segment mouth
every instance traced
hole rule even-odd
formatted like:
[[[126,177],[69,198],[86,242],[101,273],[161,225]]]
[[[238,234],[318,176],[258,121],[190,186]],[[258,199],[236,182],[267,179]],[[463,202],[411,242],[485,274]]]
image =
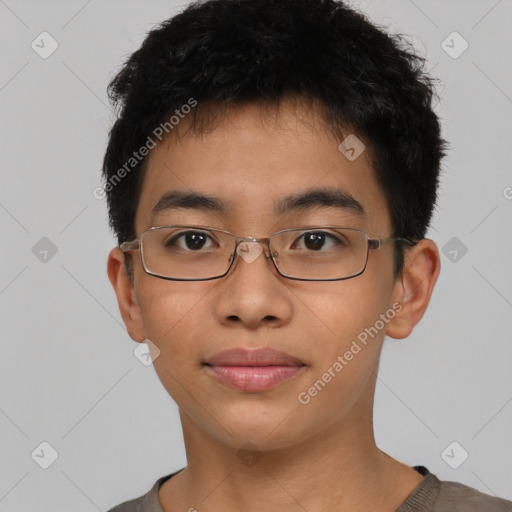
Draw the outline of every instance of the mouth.
[[[304,370],[307,365],[297,358],[286,353],[269,347],[265,347],[258,349],[235,348],[227,350],[214,355],[203,364],[209,374],[234,389],[247,392],[259,392],[269,390],[283,383],[296,377],[298,373]]]

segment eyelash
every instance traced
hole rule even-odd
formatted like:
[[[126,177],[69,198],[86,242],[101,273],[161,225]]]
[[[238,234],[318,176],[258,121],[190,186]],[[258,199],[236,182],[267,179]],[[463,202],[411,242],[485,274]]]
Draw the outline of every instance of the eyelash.
[[[307,235],[316,235],[325,236],[325,239],[329,239],[335,242],[339,245],[346,245],[345,242],[331,233],[324,231],[317,230],[315,231],[305,231],[294,240],[292,245],[296,245],[299,240],[304,240]],[[179,233],[175,235],[168,241],[163,244],[167,247],[172,245],[176,245],[175,242],[181,239],[185,240],[186,235],[195,234],[203,235],[211,241],[215,240],[207,232],[194,230],[187,230]]]

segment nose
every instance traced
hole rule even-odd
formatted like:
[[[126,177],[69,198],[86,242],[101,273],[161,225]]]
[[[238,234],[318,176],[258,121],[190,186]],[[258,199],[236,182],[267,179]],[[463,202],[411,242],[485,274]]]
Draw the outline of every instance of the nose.
[[[272,262],[267,260],[271,258],[268,248],[268,244],[261,240],[253,239],[245,239],[238,244],[236,251],[237,257],[229,273],[218,286],[214,309],[217,320],[224,325],[233,325],[233,323],[243,323],[246,327],[254,329],[263,324],[276,327],[290,321],[294,309],[287,288]],[[262,253],[266,258],[261,258]]]

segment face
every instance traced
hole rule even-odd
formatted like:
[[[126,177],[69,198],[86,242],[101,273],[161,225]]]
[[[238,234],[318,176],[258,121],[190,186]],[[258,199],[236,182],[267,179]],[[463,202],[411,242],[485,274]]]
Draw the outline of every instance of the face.
[[[393,322],[390,318],[397,284],[393,277],[393,244],[370,252],[365,273],[349,280],[320,282],[290,280],[280,276],[264,253],[250,263],[239,257],[228,275],[217,280],[180,282],[160,279],[144,273],[138,253],[134,253],[133,307],[125,320],[131,337],[137,341],[151,340],[160,352],[153,364],[161,382],[178,405],[183,421],[229,446],[239,447],[250,441],[262,450],[288,447],[342,424],[358,426],[371,412],[375,377],[383,336]],[[153,225],[188,224],[210,226],[229,231],[237,236],[266,237],[282,229],[318,225],[333,225],[359,228],[373,238],[392,236],[391,222],[383,194],[376,182],[366,150],[352,162],[338,150],[339,143],[314,109],[284,103],[276,117],[254,104],[237,107],[211,132],[202,136],[190,134],[161,143],[151,151],[136,217],[137,237]],[[215,353],[237,347],[253,348],[270,347],[286,352],[304,364],[291,378],[264,391],[250,392],[234,388],[213,375],[205,364]],[[313,189],[338,191],[358,201],[364,211],[314,202],[305,208],[276,213],[275,207],[283,198],[303,194]],[[163,210],[152,216],[152,209],[166,192],[198,193],[217,198],[224,206],[224,211],[185,207]],[[365,342],[361,333],[373,327]]]

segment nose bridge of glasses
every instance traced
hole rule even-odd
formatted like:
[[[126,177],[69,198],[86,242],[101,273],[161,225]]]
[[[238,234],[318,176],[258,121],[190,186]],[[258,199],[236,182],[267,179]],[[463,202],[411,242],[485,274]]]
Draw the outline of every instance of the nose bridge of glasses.
[[[236,251],[238,255],[242,257],[247,263],[251,263],[257,259],[261,253],[264,253],[265,257],[269,258],[270,254],[268,250],[268,238],[261,238],[245,237],[243,238],[237,238],[237,244]]]

